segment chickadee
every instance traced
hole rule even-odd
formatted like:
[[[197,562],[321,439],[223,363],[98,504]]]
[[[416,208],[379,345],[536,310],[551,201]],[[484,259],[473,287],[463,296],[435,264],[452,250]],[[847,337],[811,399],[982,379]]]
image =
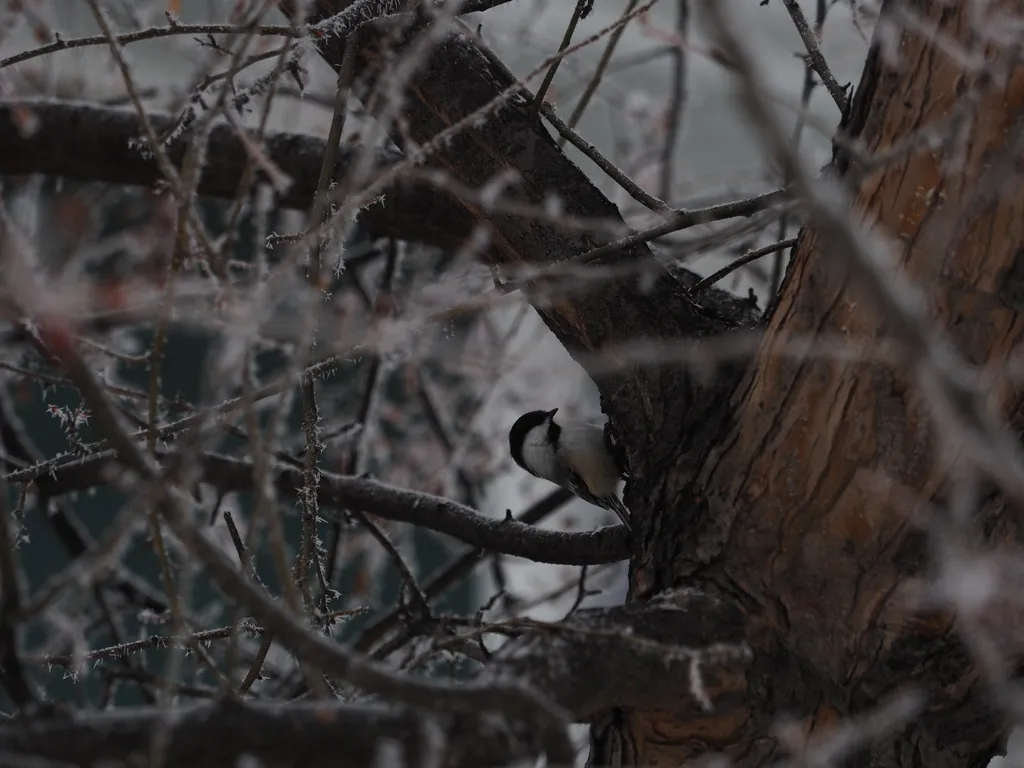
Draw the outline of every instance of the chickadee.
[[[617,484],[626,474],[624,451],[614,438],[607,423],[604,428],[592,423],[567,421],[561,423],[554,421],[557,408],[549,411],[531,411],[518,418],[509,431],[510,453],[516,464],[531,474],[566,488],[582,499],[597,506],[614,511],[625,526],[630,529],[629,513],[617,494]]]

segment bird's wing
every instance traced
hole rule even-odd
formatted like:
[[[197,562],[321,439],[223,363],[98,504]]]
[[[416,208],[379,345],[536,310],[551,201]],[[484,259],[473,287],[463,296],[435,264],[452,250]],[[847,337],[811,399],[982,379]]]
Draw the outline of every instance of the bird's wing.
[[[570,491],[583,500],[596,506],[614,511],[624,525],[630,530],[629,512],[618,497],[614,495],[603,497],[598,497],[592,494],[577,473],[570,471],[566,486]]]
[[[600,498],[591,493],[587,485],[576,471],[569,470],[566,482],[566,487],[578,497],[590,503],[600,507],[607,507]]]

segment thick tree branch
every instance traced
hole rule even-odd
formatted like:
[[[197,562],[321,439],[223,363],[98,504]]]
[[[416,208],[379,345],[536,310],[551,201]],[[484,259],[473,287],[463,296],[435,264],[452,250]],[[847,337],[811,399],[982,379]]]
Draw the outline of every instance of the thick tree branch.
[[[705,718],[712,714],[722,716],[745,705],[748,692],[748,672],[753,668],[743,616],[735,606],[691,589],[660,594],[656,600],[604,609],[587,609],[575,612],[562,623],[541,626],[505,644],[482,675],[487,679],[513,678],[528,681],[540,690],[550,691],[555,702],[581,722],[590,721],[615,708],[669,711],[683,721]]]
[[[475,547],[542,562],[581,565],[616,561],[628,558],[628,534],[624,527],[618,525],[581,533],[568,533],[541,529],[511,520],[484,517],[470,508],[445,498],[395,487],[367,478],[336,475],[324,472],[321,479],[320,504],[334,509],[355,508],[387,519],[408,523],[447,534]],[[223,490],[249,487],[252,482],[252,469],[249,463],[210,454],[203,458],[203,478]],[[280,491],[293,493],[300,475],[296,470],[278,470],[276,481]]]
[[[0,174],[16,175],[37,173],[86,181],[151,186],[163,179],[155,162],[130,146],[142,133],[137,115],[132,110],[100,107],[94,104],[44,100],[28,100],[15,102],[0,102]],[[373,204],[361,212],[361,219],[371,234],[419,241],[454,249],[461,245],[472,230],[452,217],[456,201],[447,193],[422,183],[397,183],[387,190],[382,201]],[[269,159],[290,176],[292,183],[278,199],[279,206],[307,211],[313,198],[325,149],[324,141],[304,134],[266,133],[265,148]],[[234,129],[227,123],[214,124],[208,140],[208,149],[198,189],[202,195],[233,200],[250,157]],[[175,123],[175,116],[150,111],[149,117],[157,131],[165,134]],[[169,158],[179,167],[189,142],[187,134],[168,148]],[[342,175],[354,156],[354,150],[340,147],[336,172]],[[377,161],[382,167],[401,158],[397,153],[381,152]]]
[[[395,487],[367,478],[322,472],[318,495],[320,505],[335,510],[354,508],[386,519],[408,523],[449,535],[479,549],[507,554],[542,562],[587,566],[627,559],[629,535],[623,526],[613,526],[581,533],[569,533],[539,529],[513,520],[489,518],[462,504],[429,494]],[[60,467],[34,479],[43,493],[54,496],[106,485],[109,481],[109,470],[115,460],[112,452],[106,451]],[[223,493],[251,489],[254,475],[252,463],[216,454],[206,454],[196,458],[202,468],[202,479]],[[279,465],[274,468],[274,480],[280,494],[293,499],[302,485],[301,467]]]
[[[329,703],[292,703],[285,705],[246,704],[224,701],[213,704],[178,708],[171,715],[170,733],[161,764],[166,768],[222,768],[253,760],[266,768],[332,768],[342,763],[347,768],[370,768],[381,765],[382,756],[393,750],[398,765],[497,766],[532,757],[534,752],[492,718],[466,715],[424,714],[411,709]],[[22,765],[15,758],[55,761],[59,764],[87,768],[103,764],[129,765],[148,757],[153,730],[169,716],[164,708],[141,708],[104,711],[76,711],[73,715],[10,721],[0,725],[0,763]]]
[[[586,721],[614,708],[665,708],[684,720],[697,719],[743,709],[752,659],[745,642],[746,626],[736,608],[692,590],[665,594],[649,604],[580,611],[563,624],[549,625],[525,623],[485,669],[479,681],[500,687],[510,679],[552,692],[554,702],[578,721]],[[346,766],[369,765],[392,740],[408,766],[426,764],[424,750],[436,749],[443,765],[494,765],[533,755],[529,747],[495,721],[473,716],[457,717],[438,713],[428,716],[400,708],[303,703],[270,706],[224,702],[175,710],[164,766],[195,768],[233,764],[246,753],[268,766],[315,766],[333,764],[344,753]],[[100,761],[125,761],[148,748],[149,733],[164,712],[153,708],[31,719],[0,726],[0,753],[61,761],[74,766],[91,766]],[[600,677],[592,673],[596,667],[606,671]],[[427,738],[433,730],[441,739]]]

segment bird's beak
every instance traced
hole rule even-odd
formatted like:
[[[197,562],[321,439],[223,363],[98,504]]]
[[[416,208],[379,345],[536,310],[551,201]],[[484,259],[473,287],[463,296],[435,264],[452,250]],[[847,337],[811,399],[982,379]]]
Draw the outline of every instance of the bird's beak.
[[[555,408],[548,412],[547,411],[548,420],[549,420],[553,419],[559,408]]]

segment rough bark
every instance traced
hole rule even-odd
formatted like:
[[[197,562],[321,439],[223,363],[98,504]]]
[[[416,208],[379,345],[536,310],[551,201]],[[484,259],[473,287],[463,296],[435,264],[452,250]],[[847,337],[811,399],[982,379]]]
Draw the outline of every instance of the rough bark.
[[[722,750],[741,765],[754,765],[776,754],[779,744],[765,737],[779,712],[791,712],[810,731],[827,732],[840,718],[866,711],[912,684],[926,692],[927,709],[896,734],[858,753],[858,763],[879,766],[982,766],[1001,745],[1005,724],[955,631],[952,616],[916,613],[911,596],[928,574],[927,541],[910,517],[924,502],[942,503],[949,470],[937,454],[936,426],[910,373],[877,361],[878,343],[891,333],[880,307],[829,256],[812,229],[804,232],[754,363],[735,395],[732,428],[702,463],[698,482],[666,474],[664,510],[646,531],[632,573],[632,598],[642,599],[676,583],[696,583],[732,596],[746,611],[755,658],[748,717],[740,723],[728,710],[712,726],[634,710],[621,726],[639,765],[677,764],[710,748]],[[888,149],[953,110],[966,91],[980,89],[964,143],[937,148],[921,145],[878,170],[862,170],[848,154],[837,152],[834,172],[844,174],[859,213],[896,239],[902,268],[926,291],[936,322],[974,365],[997,364],[1006,359],[1024,332],[1013,302],[1015,272],[1024,234],[1024,192],[1011,159],[1019,153],[1024,97],[1024,69],[1012,68],[1004,84],[987,84],[921,34],[903,31],[894,67],[873,47],[842,132],[869,155]],[[971,46],[970,3],[915,2],[912,9],[956,45]],[[875,360],[854,363],[810,356],[797,360],[780,350],[789,339],[842,338]],[[1000,546],[1017,540],[1016,512],[991,491],[976,521],[991,545]],[[1000,394],[1005,413],[1012,418],[1020,403],[1019,393],[1005,382]],[[1007,66],[997,48],[983,49],[990,67]],[[993,4],[1015,19],[1024,9],[1018,1]],[[957,146],[965,150],[964,163],[949,162]]]

